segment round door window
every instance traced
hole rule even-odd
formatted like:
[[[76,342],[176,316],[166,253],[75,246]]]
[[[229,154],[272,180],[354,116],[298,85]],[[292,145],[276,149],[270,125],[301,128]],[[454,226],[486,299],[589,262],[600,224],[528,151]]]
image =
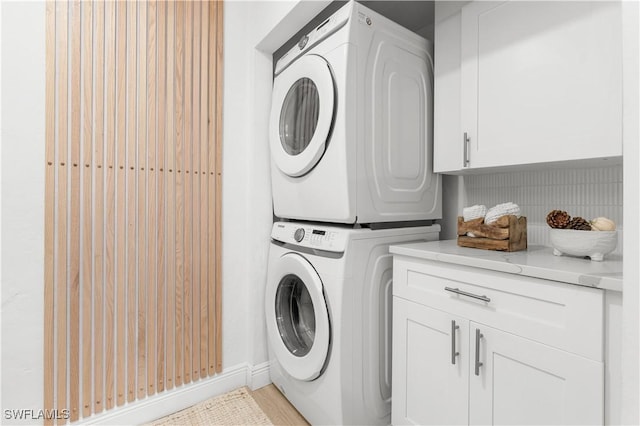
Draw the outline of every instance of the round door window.
[[[280,171],[291,177],[302,176],[311,170],[322,158],[330,136],[335,109],[335,99],[333,75],[328,63],[320,56],[308,54],[296,60],[279,74],[274,79],[270,117],[269,140],[272,158]]]
[[[275,300],[276,321],[280,336],[283,342],[290,353],[297,357],[302,357],[308,354],[314,343],[316,326],[315,321],[315,312],[312,300],[307,288],[303,281],[297,275],[289,274],[282,278],[277,289]]]
[[[280,114],[279,127],[280,141],[285,151],[290,155],[294,156],[299,154],[305,150],[311,141],[316,129],[320,110],[319,105],[319,96],[317,87],[311,79],[304,77],[296,81],[289,90],[284,100]]]

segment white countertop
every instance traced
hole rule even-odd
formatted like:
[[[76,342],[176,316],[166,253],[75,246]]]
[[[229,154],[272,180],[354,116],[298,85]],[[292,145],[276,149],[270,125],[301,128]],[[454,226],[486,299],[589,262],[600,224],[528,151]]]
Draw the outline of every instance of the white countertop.
[[[515,252],[506,252],[459,247],[456,240],[439,241],[393,245],[389,248],[391,253],[422,259],[432,260],[480,268],[579,285],[622,292],[623,268],[622,256],[616,255],[608,255],[600,262],[584,258],[565,256],[553,256],[551,247],[541,246],[529,246],[527,250]]]

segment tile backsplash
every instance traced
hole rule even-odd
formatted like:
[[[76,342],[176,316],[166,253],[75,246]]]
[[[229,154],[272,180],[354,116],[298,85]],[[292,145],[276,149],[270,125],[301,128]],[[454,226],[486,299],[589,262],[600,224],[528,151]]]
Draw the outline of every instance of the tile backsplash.
[[[618,246],[614,253],[622,254],[623,202],[623,172],[622,165],[615,166],[571,169],[554,169],[464,176],[464,186],[467,205],[484,204],[489,208],[497,204],[510,201],[519,205],[523,215],[527,216],[528,228],[528,244],[550,246],[548,227],[545,220],[546,214],[553,209],[565,210],[572,216],[580,216],[588,220],[601,216],[605,216],[617,222],[619,234]]]

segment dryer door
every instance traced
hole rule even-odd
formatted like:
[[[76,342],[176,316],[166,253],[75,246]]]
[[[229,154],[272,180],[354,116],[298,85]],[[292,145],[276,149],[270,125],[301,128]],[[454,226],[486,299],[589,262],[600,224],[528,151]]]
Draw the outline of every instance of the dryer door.
[[[310,263],[301,255],[294,253],[287,253],[277,260],[269,277],[265,300],[265,309],[269,342],[278,361],[284,370],[297,380],[310,381],[318,377],[322,371],[328,356],[330,339],[330,322],[320,277]]]
[[[304,175],[314,167],[323,155],[332,125],[334,108],[334,91],[333,78],[328,64],[322,57],[315,55],[305,55],[296,61],[275,78],[273,90],[270,123],[270,144],[272,156],[277,167],[288,176],[295,177]]]

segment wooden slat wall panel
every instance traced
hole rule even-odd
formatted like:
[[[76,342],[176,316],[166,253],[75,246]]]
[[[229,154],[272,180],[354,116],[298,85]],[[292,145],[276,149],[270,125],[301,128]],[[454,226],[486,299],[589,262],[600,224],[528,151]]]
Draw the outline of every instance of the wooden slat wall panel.
[[[105,219],[104,188],[105,177],[104,156],[104,100],[105,78],[104,66],[105,62],[105,2],[95,2],[95,9],[95,90],[94,97],[95,159],[92,167],[95,179],[94,197],[95,201],[95,209],[93,221],[94,239],[93,253],[94,275],[94,308],[93,346],[94,370],[93,375],[94,387],[94,412],[99,413],[105,409],[104,398],[104,285],[104,223]]]
[[[115,197],[116,207],[116,301],[117,305],[115,310],[116,326],[116,335],[114,341],[116,348],[116,402],[118,406],[124,404],[126,388],[125,327],[126,322],[125,303],[125,272],[126,236],[126,195],[125,191],[126,175],[125,169],[126,157],[126,46],[127,15],[126,2],[120,1],[116,3],[117,9],[117,29],[116,48],[117,54],[116,81],[116,162],[114,167],[116,178],[116,193]]]
[[[164,14],[166,37],[166,60],[165,64],[166,72],[166,96],[162,105],[166,107],[165,115],[166,125],[164,143],[165,154],[164,158],[166,203],[165,210],[167,223],[166,230],[167,269],[166,306],[166,361],[167,390],[179,384],[176,380],[175,357],[176,347],[175,318],[176,300],[175,296],[176,288],[176,258],[175,231],[176,227],[175,206],[175,174],[174,167],[175,145],[175,137],[174,130],[175,126],[174,89],[175,82],[174,75],[175,66],[174,62],[175,54],[175,27],[174,2],[161,2]]]
[[[92,320],[93,272],[92,266],[93,228],[92,223],[93,185],[91,164],[93,155],[93,121],[94,123],[92,96],[93,90],[93,3],[87,2],[82,5],[82,115],[82,152],[83,158],[81,166],[83,175],[82,180],[83,205],[82,218],[82,322],[82,414],[83,418],[91,415],[92,397],[92,349],[91,341],[92,331]]]
[[[200,345],[200,376],[205,378],[208,374],[208,294],[209,290],[208,281],[208,266],[210,262],[207,243],[208,237],[208,201],[209,193],[207,184],[208,148],[209,139],[207,130],[208,126],[208,78],[209,18],[209,2],[203,2],[201,13],[201,45],[200,98],[200,132],[201,138],[199,160],[200,160],[198,177],[200,184],[200,248],[200,314],[200,335],[199,339]]]
[[[193,263],[192,261],[193,285],[192,321],[193,327],[191,337],[193,343],[191,372],[193,372],[193,380],[197,380],[200,376],[201,339],[200,330],[201,315],[200,308],[200,217],[200,111],[200,49],[202,25],[201,26],[202,17],[201,2],[193,3],[193,45],[192,50],[193,54],[192,73],[193,78],[192,89],[192,102],[193,124],[191,150],[191,179],[193,202],[191,210],[193,215],[192,244]]]
[[[114,366],[115,362],[114,303],[115,277],[115,255],[114,251],[115,229],[115,174],[114,170],[115,158],[115,121],[116,111],[115,107],[116,75],[116,6],[115,1],[107,1],[105,13],[105,35],[106,57],[105,73],[106,87],[106,158],[105,163],[106,185],[105,238],[105,297],[104,313],[105,329],[104,333],[105,351],[105,389],[106,409],[114,408]]]
[[[221,370],[220,321],[220,213],[222,3],[173,1],[59,1],[47,1],[46,10],[45,254],[44,403],[46,409],[69,410],[71,422],[214,374]]]
[[[147,109],[147,79],[152,80],[155,67],[146,65],[155,50],[155,39],[150,29],[154,28],[155,16],[153,3],[140,2],[138,28],[139,33],[138,66],[138,120],[137,159],[136,163],[137,173],[137,218],[138,222],[137,233],[137,252],[136,256],[138,273],[137,290],[137,392],[138,398],[145,398],[147,378],[146,372],[147,358],[147,327],[148,319],[146,315],[147,298],[146,259],[147,252],[145,249],[147,240],[146,211],[147,180],[145,171],[147,152],[147,136],[151,134],[152,126],[156,124],[150,120],[154,114],[147,115],[149,111],[153,111],[152,107]]]
[[[55,286],[57,295],[56,306],[58,327],[56,328],[57,356],[57,410],[67,409],[67,290],[67,229],[68,211],[67,207],[68,187],[68,95],[68,2],[56,3],[56,33],[57,50],[56,55],[57,75],[57,102],[58,130],[57,147],[59,168],[57,179],[57,222],[56,231],[57,249],[55,255],[57,261]]]
[[[191,337],[192,315],[191,316],[192,300],[192,267],[191,262],[192,258],[191,247],[192,218],[190,206],[192,198],[192,189],[190,176],[191,148],[193,137],[193,130],[192,126],[193,118],[192,92],[193,70],[192,61],[188,58],[193,58],[193,25],[186,25],[186,20],[192,21],[193,3],[177,4],[183,16],[179,18],[185,21],[184,27],[185,35],[182,61],[184,62],[184,134],[182,156],[182,171],[179,175],[183,182],[183,203],[182,208],[184,219],[184,236],[183,241],[184,259],[183,266],[184,274],[183,301],[184,323],[183,330],[184,352],[184,383],[189,383],[191,379],[191,350],[192,346]],[[186,14],[190,11],[191,15]]]
[[[125,171],[127,178],[127,228],[126,235],[127,251],[126,260],[127,276],[126,280],[127,302],[127,360],[126,364],[127,390],[126,398],[129,403],[135,400],[136,390],[136,361],[135,357],[137,320],[136,313],[136,248],[137,226],[136,217],[137,213],[136,204],[136,157],[137,145],[136,141],[137,107],[137,44],[136,24],[138,11],[136,2],[128,1],[127,6],[127,111],[126,115],[127,123],[127,155]]]
[[[215,139],[209,145],[215,147],[215,173],[216,179],[215,188],[212,188],[215,195],[216,202],[214,208],[209,210],[209,214],[216,217],[214,234],[215,254],[212,261],[216,266],[216,270],[214,291],[216,302],[216,315],[214,321],[215,330],[212,334],[215,340],[216,354],[216,363],[215,372],[220,373],[222,369],[222,290],[221,247],[222,211],[221,207],[222,195],[222,123],[223,119],[222,106],[223,68],[222,64],[223,52],[223,0],[215,1],[217,12],[215,24],[216,45],[210,47],[209,54],[216,56],[216,68],[210,68],[210,73],[216,73],[216,86],[217,86],[215,103],[216,129]]]
[[[148,90],[147,95],[149,124],[148,131],[146,168],[140,172],[147,175],[147,221],[148,225],[147,242],[147,270],[146,274],[147,280],[147,351],[147,395],[153,395],[156,391],[156,346],[157,312],[157,300],[156,275],[158,259],[156,255],[156,224],[157,206],[156,199],[157,177],[155,172],[157,139],[155,107],[156,77],[157,73],[156,66],[156,50],[159,46],[155,44],[155,36],[152,32],[153,27],[149,24],[148,31],[148,60],[147,64],[148,82]],[[153,4],[149,2],[149,23],[154,24]]]
[[[175,193],[175,274],[175,355],[176,385],[182,385],[184,379],[183,362],[184,348],[183,327],[184,319],[183,302],[184,296],[183,292],[184,286],[184,215],[183,204],[184,196],[183,189],[184,183],[182,178],[183,162],[182,156],[184,132],[184,27],[184,3],[178,1],[169,7],[171,11],[175,6],[175,25],[174,88],[175,122],[174,147]]]
[[[70,165],[70,216],[69,229],[70,233],[69,262],[69,331],[70,335],[69,354],[70,363],[69,368],[70,377],[69,384],[70,397],[69,404],[71,420],[75,422],[79,417],[79,392],[80,388],[79,375],[79,322],[80,296],[79,292],[80,270],[80,174],[79,166],[80,162],[80,132],[81,128],[80,83],[80,58],[80,30],[81,26],[80,9],[80,2],[76,0],[71,3],[71,13],[70,17],[71,29],[71,70],[70,74],[71,104],[71,134]]]
[[[45,115],[45,159],[46,163],[45,182],[45,250],[44,317],[44,410],[54,410],[54,388],[55,384],[54,355],[55,312],[54,307],[55,299],[54,283],[55,265],[54,259],[55,247],[55,212],[56,208],[55,189],[55,175],[56,165],[55,152],[56,74],[56,17],[55,4],[51,2],[46,2],[46,36],[45,52],[46,72]],[[53,424],[52,420],[47,418],[44,423],[48,425]]]
[[[163,47],[156,51],[152,49],[153,56],[149,58],[150,67],[155,67],[157,58],[157,81],[161,83],[157,85],[157,96],[155,78],[149,93],[150,110],[153,110],[154,140],[156,133],[155,127],[156,113],[158,118],[156,160],[157,180],[157,213],[156,236],[158,266],[157,277],[157,371],[157,389],[160,393],[167,388],[165,381],[165,367],[169,371],[165,361],[167,344],[166,331],[166,280],[167,260],[165,248],[165,231],[166,227],[165,214],[165,188],[166,170],[164,166],[165,160],[166,116],[166,5],[163,1],[157,4],[150,2],[149,6],[153,8],[153,22],[149,21],[149,31],[150,37],[157,37],[158,45]],[[156,109],[156,98],[158,101]]]
[[[215,110],[215,102],[219,95],[217,91],[217,76],[214,71],[217,66],[217,58],[215,51],[217,44],[217,36],[214,25],[209,26],[209,51],[208,60],[209,64],[208,85],[208,139],[207,172],[208,200],[208,228],[207,239],[208,259],[215,259],[215,231],[216,217],[212,213],[217,207],[215,202],[216,198],[214,190],[216,184],[215,147],[214,140],[217,130]],[[215,327],[216,308],[215,285],[217,270],[216,263],[211,260],[208,264],[208,294],[207,298],[208,320],[207,326],[208,330],[207,342],[208,346],[208,375],[214,375],[216,366]],[[209,14],[209,24],[217,23],[218,2],[210,3]]]

